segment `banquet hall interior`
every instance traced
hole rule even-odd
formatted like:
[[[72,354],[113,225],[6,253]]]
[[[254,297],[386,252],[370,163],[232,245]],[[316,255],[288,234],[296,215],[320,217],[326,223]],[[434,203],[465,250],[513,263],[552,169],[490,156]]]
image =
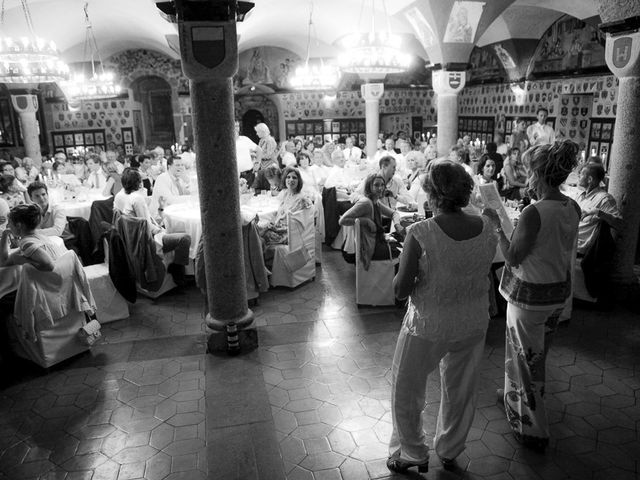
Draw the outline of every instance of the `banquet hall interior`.
[[[96,303],[101,337],[62,354],[53,333],[53,353],[35,354],[39,363],[12,355],[7,327],[0,346],[0,479],[335,480],[408,478],[451,479],[640,479],[640,326],[638,319],[640,184],[640,1],[605,0],[257,0],[250,2],[211,0],[2,0],[0,23],[0,160],[32,158],[51,203],[88,230],[75,230],[73,244]],[[614,237],[610,302],[578,297],[557,331],[547,360],[545,400],[552,438],[544,454],[517,443],[495,392],[505,384],[505,310],[496,288],[492,293],[491,316],[480,367],[477,408],[465,448],[453,469],[443,467],[432,452],[428,473],[395,474],[386,468],[391,430],[391,364],[406,305],[392,298],[393,265],[386,269],[386,294],[375,289],[359,266],[345,261],[335,203],[327,202],[321,188],[312,195],[314,216],[300,236],[303,266],[291,267],[292,248],[279,244],[272,253],[268,278],[254,274],[257,219],[277,216],[277,205],[267,190],[256,197],[238,171],[233,126],[253,145],[263,144],[256,125],[265,124],[284,157],[287,140],[312,143],[317,152],[343,148],[347,137],[376,165],[387,137],[399,156],[403,146],[445,158],[454,144],[464,145],[475,164],[489,144],[511,145],[520,124],[534,125],[541,108],[556,138],[576,142],[583,160],[594,157],[605,168],[605,184],[625,222]],[[104,190],[87,187],[91,173],[86,158],[105,159],[110,151],[122,159],[143,154],[169,172],[186,170],[183,199],[172,205],[165,197],[148,195],[148,209],[164,213],[163,232],[190,236],[186,277],[176,275],[178,249],[159,263],[162,277],[154,289],[133,278],[133,301],[114,287],[111,236],[94,232],[111,221],[111,207],[94,223],[92,219],[112,196]],[[21,293],[19,269],[0,266],[0,320],[10,323],[16,292]],[[441,391],[438,369],[429,376],[423,419],[429,444],[435,431]],[[83,182],[67,181],[51,169],[60,154],[88,175]],[[118,261],[135,263],[136,245],[117,226],[127,252]],[[87,261],[96,251],[82,251],[82,234],[101,252],[100,262]],[[402,219],[410,222],[426,211],[422,205]],[[19,56],[42,55],[31,69]],[[578,170],[567,189],[578,191]],[[515,201],[504,210],[517,215]]]

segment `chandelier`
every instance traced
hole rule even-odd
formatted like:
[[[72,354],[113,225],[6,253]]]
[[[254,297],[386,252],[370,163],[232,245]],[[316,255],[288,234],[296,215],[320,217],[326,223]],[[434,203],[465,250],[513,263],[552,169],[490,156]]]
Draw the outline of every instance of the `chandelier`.
[[[18,38],[0,38],[0,83],[53,83],[68,78],[69,72],[68,66],[59,58],[59,53],[54,42],[36,37],[27,0],[21,0],[21,5],[29,36]],[[5,0],[2,0],[2,6],[0,14],[0,26],[4,27]]]
[[[82,66],[81,70],[73,73],[70,80],[61,84],[60,86],[69,101],[101,99],[117,97],[121,92],[121,86],[115,81],[115,77],[113,73],[105,71],[94,34],[88,12],[88,3],[85,3],[84,8],[86,31],[84,50],[84,57],[85,61]],[[90,63],[91,69],[90,76],[86,76],[85,69]],[[96,70],[96,56],[99,64],[99,71]]]
[[[291,88],[302,90],[316,90],[323,91],[335,89],[340,79],[340,73],[337,67],[333,65],[327,64],[320,58],[310,63],[310,54],[311,32],[313,25],[312,19],[313,9],[313,4],[311,1],[308,27],[307,48],[306,57],[304,65],[297,67],[290,81]]]
[[[388,22],[386,31],[377,31],[375,23],[375,0],[372,0],[371,29],[367,32],[355,32],[347,35],[342,39],[341,44],[345,50],[339,57],[339,64],[342,71],[359,74],[364,77],[375,78],[383,77],[387,74],[403,72],[409,68],[412,60],[410,55],[401,51],[402,41],[400,36],[391,32],[390,24]],[[388,16],[384,0],[382,0],[384,14],[388,21]],[[361,10],[361,18],[364,5]]]

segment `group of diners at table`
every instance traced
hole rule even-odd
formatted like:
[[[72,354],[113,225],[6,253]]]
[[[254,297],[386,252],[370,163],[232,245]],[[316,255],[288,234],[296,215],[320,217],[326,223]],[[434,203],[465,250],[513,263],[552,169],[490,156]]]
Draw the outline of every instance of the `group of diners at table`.
[[[301,211],[314,213],[304,217],[315,229],[316,239],[342,250],[346,261],[354,262],[359,256],[366,272],[371,262],[396,259],[396,277],[387,278],[397,298],[408,303],[391,370],[393,425],[387,467],[399,473],[411,468],[428,469],[428,450],[421,425],[427,375],[440,364],[442,397],[433,448],[446,469],[453,467],[463,449],[475,409],[474,390],[489,317],[492,268],[500,254],[503,271],[498,290],[506,302],[506,366],[504,388],[497,393],[517,442],[539,451],[547,448],[550,433],[544,406],[544,374],[548,340],[572,296],[575,258],[591,258],[601,236],[620,228],[623,221],[606,189],[605,169],[596,157],[582,161],[577,145],[567,140],[555,141],[544,127],[507,148],[492,142],[480,150],[463,137],[444,158],[436,158],[433,142],[413,147],[406,137],[383,139],[374,157],[367,158],[351,136],[336,145],[329,142],[322,146],[300,139],[286,140],[279,149],[265,124],[257,124],[258,145],[236,132],[239,194],[242,225],[252,225],[259,238],[259,248],[266,276],[277,256],[271,255],[292,238],[291,217]],[[68,251],[57,237],[65,238],[69,221],[60,205],[93,198],[87,217],[97,202],[108,207],[105,230],[138,240],[126,256],[144,262],[140,243],[156,255],[171,257],[167,271],[179,285],[183,280],[188,266],[201,260],[202,229],[197,197],[196,166],[191,151],[179,155],[135,155],[122,161],[109,152],[84,158],[84,178],[76,173],[60,173],[63,163],[53,169],[45,162],[40,171],[30,162],[0,164],[0,270],[25,264],[44,272],[51,272]],[[339,232],[359,224],[361,244],[355,246],[353,237]],[[502,201],[518,216],[515,228],[509,224]],[[62,202],[51,202],[54,191]]]

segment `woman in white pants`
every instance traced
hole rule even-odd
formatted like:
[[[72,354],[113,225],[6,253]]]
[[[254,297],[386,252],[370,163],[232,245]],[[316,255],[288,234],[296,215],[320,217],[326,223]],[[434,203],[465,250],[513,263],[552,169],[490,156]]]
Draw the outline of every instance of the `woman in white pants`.
[[[441,401],[433,447],[446,469],[452,468],[456,457],[464,450],[466,438],[472,423],[476,405],[475,386],[489,318],[489,271],[498,244],[492,224],[487,218],[466,213],[461,209],[468,204],[474,182],[462,166],[449,160],[431,161],[423,184],[433,217],[409,227],[394,286],[396,296],[401,299],[408,297],[408,307],[399,336],[392,367],[393,382],[391,399],[393,430],[389,448],[390,454],[387,465],[390,470],[401,473],[414,466],[423,472],[428,470],[429,451],[422,425],[422,411],[425,405],[427,376],[439,365],[441,378]]]

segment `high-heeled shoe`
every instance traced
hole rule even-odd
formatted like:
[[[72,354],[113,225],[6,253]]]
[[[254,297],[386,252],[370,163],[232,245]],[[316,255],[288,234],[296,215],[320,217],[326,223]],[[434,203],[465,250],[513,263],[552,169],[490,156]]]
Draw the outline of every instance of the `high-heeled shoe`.
[[[413,467],[417,467],[420,473],[424,473],[428,472],[428,459],[423,462],[414,462],[401,459],[398,452],[389,457],[386,463],[388,470],[398,473],[405,473],[408,469]]]
[[[440,456],[440,460],[443,468],[448,471],[452,471],[455,470],[456,466],[455,459],[452,459],[441,457]]]

